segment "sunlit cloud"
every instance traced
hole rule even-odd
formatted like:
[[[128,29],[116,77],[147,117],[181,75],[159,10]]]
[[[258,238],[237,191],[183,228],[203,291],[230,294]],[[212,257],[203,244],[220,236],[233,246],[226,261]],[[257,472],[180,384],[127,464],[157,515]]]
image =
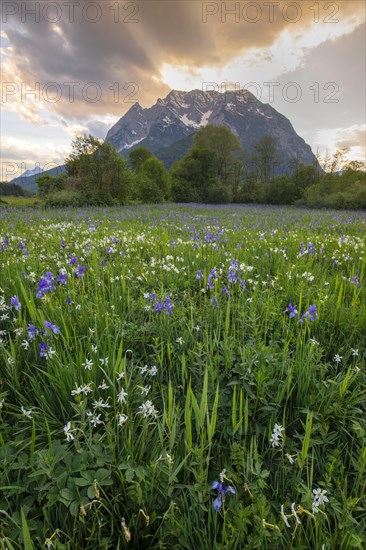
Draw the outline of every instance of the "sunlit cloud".
[[[327,152],[331,155],[341,149],[347,149],[347,154],[346,156],[348,160],[358,160],[366,162],[366,124],[361,124],[348,127],[343,127],[331,129],[322,129],[316,132],[315,140],[315,144],[322,156]]]
[[[346,127],[356,123],[355,113],[359,107],[350,84],[354,76],[362,72],[364,54],[358,46],[359,38],[350,63],[349,55],[325,53],[324,44],[334,44],[334,49],[348,36],[352,42],[355,31],[365,19],[365,7],[363,1],[337,1],[336,11],[330,2],[301,3],[301,17],[294,23],[288,22],[283,11],[291,3],[281,0],[273,4],[273,22],[262,5],[262,17],[254,24],[243,20],[244,2],[229,3],[241,9],[239,20],[234,16],[223,17],[222,11],[228,3],[213,2],[215,12],[204,20],[203,3],[193,0],[168,2],[136,0],[139,8],[137,22],[129,24],[120,20],[116,23],[109,3],[101,3],[103,15],[98,23],[91,25],[80,17],[81,8],[76,9],[73,24],[65,17],[56,22],[24,23],[18,13],[1,32],[2,82],[8,83],[2,90],[2,108],[4,112],[16,113],[25,120],[39,126],[58,125],[64,136],[65,146],[79,133],[93,133],[102,139],[108,130],[132,105],[131,98],[148,108],[171,90],[205,89],[206,82],[219,91],[248,87],[261,101],[269,101],[270,88],[265,83],[281,82],[281,87],[288,77],[298,82],[309,95],[313,74],[333,69],[348,109],[346,122],[344,110],[311,104],[312,95],[298,106],[281,101],[272,105],[290,119],[298,133],[305,136],[315,150],[315,132],[333,126]],[[22,138],[13,128],[2,128],[5,135]],[[314,58],[323,51],[320,66],[314,72]],[[32,94],[39,84],[40,92]],[[64,9],[65,3],[55,0]],[[291,7],[288,14],[293,16]]]
[[[63,164],[65,158],[70,154],[71,150],[69,146],[59,147],[48,142],[44,142],[33,143],[23,139],[4,136],[0,137],[0,145],[2,153],[2,157],[0,165],[0,173],[1,181],[8,181],[20,175],[26,170],[34,169],[37,164],[43,169],[48,169]]]

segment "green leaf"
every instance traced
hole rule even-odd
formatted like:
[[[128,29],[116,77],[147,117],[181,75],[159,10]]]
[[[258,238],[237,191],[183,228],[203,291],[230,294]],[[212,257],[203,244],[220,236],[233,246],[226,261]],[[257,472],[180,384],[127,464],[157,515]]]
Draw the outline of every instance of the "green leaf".
[[[59,494],[61,498],[65,501],[70,502],[74,499],[75,494],[73,493],[75,492],[68,488],[65,488],[61,490]]]
[[[34,550],[34,549],[30,534],[26,518],[24,514],[23,507],[21,510],[22,531],[23,540],[24,544],[24,550]]]

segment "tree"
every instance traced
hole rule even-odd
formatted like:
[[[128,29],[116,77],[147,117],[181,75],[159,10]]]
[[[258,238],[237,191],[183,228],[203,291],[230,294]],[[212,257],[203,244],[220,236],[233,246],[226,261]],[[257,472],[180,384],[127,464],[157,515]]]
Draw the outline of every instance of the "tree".
[[[77,184],[81,192],[86,193],[99,197],[99,200],[107,202],[114,199],[120,203],[124,203],[134,182],[134,177],[132,173],[129,169],[125,160],[120,156],[115,148],[108,142],[102,142],[90,135],[89,136],[78,137],[72,142],[73,149],[70,157],[66,159],[66,168],[68,176],[72,178]]]
[[[221,198],[222,202],[230,202],[236,193],[240,181],[242,164],[236,155],[241,149],[240,141],[228,128],[212,125],[208,125],[195,133],[193,140],[193,144],[184,159],[176,162],[173,166],[171,172],[173,183],[173,196],[174,200],[189,202],[218,202]]]
[[[43,174],[37,177],[35,181],[38,187],[38,194],[43,197],[48,195],[65,189],[65,184],[67,175],[66,173],[62,173],[57,176],[53,176],[49,174]]]
[[[327,150],[324,157],[321,156],[319,150],[317,152],[317,158],[320,165],[326,173],[330,173],[333,174],[341,170],[346,163],[345,157],[349,149],[345,148],[344,149],[338,150],[331,156]]]
[[[138,172],[141,168],[144,163],[150,158],[154,156],[152,154],[147,148],[143,147],[139,147],[129,152],[129,161],[132,168],[135,172]]]
[[[151,156],[151,157],[144,161],[140,169],[140,174],[153,183],[159,193],[159,199],[157,202],[168,199],[170,195],[170,178],[168,173],[163,163],[155,157]]]
[[[239,152],[242,148],[241,144],[238,138],[225,126],[207,125],[196,132],[193,139],[193,148],[204,149],[213,153],[216,165],[216,176],[223,182],[228,181],[231,179],[233,172],[233,165],[237,159],[234,154]]]
[[[251,156],[251,159],[256,169],[257,177],[262,183],[267,184],[274,179],[275,171],[275,166],[278,166],[281,162],[281,158],[278,149],[277,141],[274,137],[267,135],[261,138],[255,143],[252,145],[254,150]]]
[[[319,180],[319,173],[316,167],[311,165],[304,165],[300,164],[297,169],[292,178],[295,188],[296,194],[295,198],[297,199],[301,197],[305,189],[315,183]]]
[[[196,147],[192,147],[189,151],[184,159],[175,162],[171,170],[171,176],[173,181],[172,188],[173,199],[179,202],[208,202],[208,191],[215,178],[215,156],[213,152],[209,150]]]
[[[343,169],[345,171],[364,172],[366,167],[365,168],[365,164],[363,161],[351,160],[353,161],[349,161],[344,164]]]

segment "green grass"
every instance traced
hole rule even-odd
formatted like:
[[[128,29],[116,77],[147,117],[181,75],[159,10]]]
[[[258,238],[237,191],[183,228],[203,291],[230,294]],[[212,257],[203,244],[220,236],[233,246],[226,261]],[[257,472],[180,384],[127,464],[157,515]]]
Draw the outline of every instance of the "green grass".
[[[135,548],[140,549],[349,549],[365,547],[366,386],[365,365],[366,300],[365,281],[365,213],[258,207],[166,207],[141,207],[47,211],[7,207],[0,210],[0,540],[4,548],[109,549]],[[213,504],[219,492],[211,486],[221,475],[224,487],[230,487],[217,511]],[[42,278],[49,292],[36,296]],[[315,489],[323,493],[313,514]],[[297,306],[297,314],[290,319],[288,304]],[[66,284],[57,281],[66,272]],[[40,357],[43,343],[47,356]]]
[[[32,197],[12,196],[0,196],[0,200],[2,201],[0,204],[4,203],[5,205],[18,206],[32,206],[36,205],[39,201],[37,197]]]

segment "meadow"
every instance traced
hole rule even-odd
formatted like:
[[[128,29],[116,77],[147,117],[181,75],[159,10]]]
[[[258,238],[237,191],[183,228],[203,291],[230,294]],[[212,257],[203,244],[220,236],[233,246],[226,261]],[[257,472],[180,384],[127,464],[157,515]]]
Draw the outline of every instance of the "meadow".
[[[213,549],[289,549],[342,550],[366,547],[366,372],[366,294],[365,213],[252,206],[213,207],[166,205],[162,206],[57,210],[0,207],[0,546],[5,549]]]
[[[37,197],[9,196],[4,196],[0,195],[0,206],[4,207],[8,205],[13,206],[34,206],[36,205],[38,201]]]

